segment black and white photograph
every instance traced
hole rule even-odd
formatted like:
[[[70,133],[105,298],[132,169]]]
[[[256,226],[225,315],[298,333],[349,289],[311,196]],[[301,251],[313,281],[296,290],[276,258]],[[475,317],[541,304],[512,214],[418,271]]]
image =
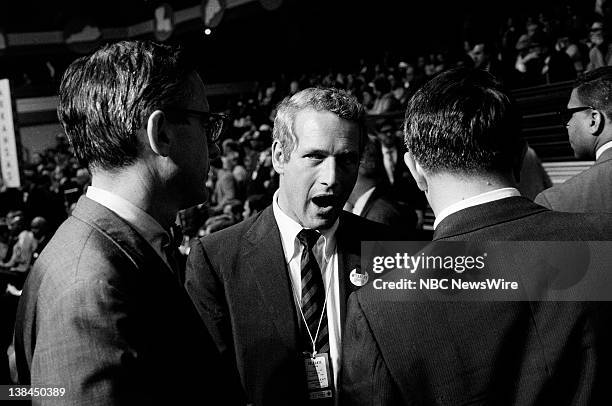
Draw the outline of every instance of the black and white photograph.
[[[41,405],[308,405],[313,406],[612,405],[612,0],[45,0],[5,0],[0,7],[0,403]]]

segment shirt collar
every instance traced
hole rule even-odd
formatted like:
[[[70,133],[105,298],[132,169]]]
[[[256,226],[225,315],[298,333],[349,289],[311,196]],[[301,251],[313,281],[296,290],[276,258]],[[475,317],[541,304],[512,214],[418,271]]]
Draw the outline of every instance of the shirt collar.
[[[143,210],[117,195],[113,193],[90,185],[87,189],[86,196],[92,200],[104,206],[132,225],[136,230],[157,252],[161,254],[163,241],[169,241],[170,238],[168,234],[156,220]]]
[[[483,193],[457,202],[443,209],[436,218],[434,224],[434,230],[442,220],[452,214],[464,209],[475,206],[510,197],[520,196],[520,192],[516,188],[510,187],[506,187]]]
[[[289,263],[293,258],[301,253],[301,245],[297,238],[297,234],[304,228],[285,213],[283,211],[278,204],[278,197],[279,191],[277,190],[273,197],[273,213],[281,235],[281,239],[284,251],[286,262]],[[324,257],[326,264],[333,254],[336,247],[336,239],[335,237],[339,222],[338,218],[333,225],[329,229],[323,230],[318,230],[323,236],[317,240],[314,249],[315,255]]]
[[[598,160],[603,153],[607,150],[611,148],[612,148],[612,141],[609,141],[600,147],[596,152],[596,160]]]
[[[352,212],[357,215],[360,215],[364,208],[368,200],[374,191],[376,187],[377,186],[373,186],[361,195],[356,201],[353,208]]]

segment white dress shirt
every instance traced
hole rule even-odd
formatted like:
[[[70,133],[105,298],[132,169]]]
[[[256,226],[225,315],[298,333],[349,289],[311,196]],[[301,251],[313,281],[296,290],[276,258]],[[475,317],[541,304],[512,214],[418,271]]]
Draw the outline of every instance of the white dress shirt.
[[[360,216],[368,200],[374,191],[376,187],[377,186],[373,186],[360,196],[356,201],[352,209],[352,213],[356,215]]]
[[[338,256],[335,235],[338,225],[338,219],[329,230],[320,230],[322,235],[313,248],[313,252],[321,270],[324,287],[327,298],[326,308],[327,314],[330,351],[330,360],[332,364],[335,385],[337,389],[338,374],[340,362],[341,337],[340,322],[340,304],[338,274]],[[286,262],[288,266],[298,320],[302,321],[301,308],[301,266],[300,261],[303,248],[296,235],[304,228],[281,210],[278,204],[278,190],[273,197],[273,213],[280,231],[283,250]]]
[[[383,162],[387,176],[391,185],[395,184],[394,183],[394,174],[398,159],[398,151],[396,147],[387,147],[383,145],[382,148],[383,158]]]
[[[442,210],[436,218],[434,224],[434,230],[442,220],[452,214],[471,207],[510,197],[521,196],[520,192],[516,188],[509,187],[505,188],[502,188],[483,193],[455,203]]]
[[[612,141],[609,141],[600,147],[596,152],[596,161],[603,153],[603,152],[611,148],[612,148]]]
[[[168,241],[170,237],[160,224],[146,212],[119,196],[111,192],[90,185],[87,189],[86,196],[92,200],[102,205],[112,211],[132,226],[150,245],[172,270],[162,247],[163,241]]]

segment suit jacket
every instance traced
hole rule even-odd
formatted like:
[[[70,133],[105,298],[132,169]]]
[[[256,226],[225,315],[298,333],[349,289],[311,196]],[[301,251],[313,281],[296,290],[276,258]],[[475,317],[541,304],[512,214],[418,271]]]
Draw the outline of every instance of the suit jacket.
[[[15,335],[15,348],[20,384],[65,387],[66,393],[62,398],[45,398],[43,403],[69,405],[154,404],[190,404],[207,400],[216,404],[238,404],[242,396],[237,374],[221,360],[220,355],[178,279],[154,250],[131,226],[105,207],[82,196],[71,216],[63,223],[36,262],[26,282],[19,304]]]
[[[231,227],[198,240],[191,248],[187,263],[186,288],[224,357],[236,363],[249,401],[257,405],[286,405],[301,404],[305,398],[305,383],[299,326],[288,269],[284,256],[280,234],[271,205],[256,216]],[[344,211],[341,216],[336,236],[338,255],[340,306],[340,317],[344,321],[346,297],[357,288],[349,281],[349,273],[355,268],[360,269],[360,240],[390,239],[386,226],[371,222]]]
[[[535,202],[556,211],[571,212],[599,212],[612,213],[612,182],[609,181],[612,177],[612,150],[606,150],[594,164],[592,167],[573,177],[561,184],[553,187],[542,192],[536,197]]]
[[[406,152],[406,148],[400,141],[396,142],[397,154],[397,161],[393,172],[394,176],[394,182],[390,187],[391,197],[396,200],[404,203],[416,209],[423,210],[427,209],[427,201],[425,195],[418,187],[416,183],[404,161],[404,155]],[[387,173],[385,169],[385,174]]]
[[[426,405],[459,405],[470,404],[505,405],[563,404],[572,405],[609,404],[611,396],[609,389],[611,356],[608,342],[611,338],[612,312],[609,302],[465,301],[432,300],[435,294],[429,291],[397,290],[393,292],[373,289],[371,284],[350,296],[344,339],[342,387],[345,405],[394,405],[403,404]],[[521,197],[513,197],[469,208],[453,214],[442,221],[435,231],[434,241],[584,240],[612,240],[612,216],[552,212]],[[384,275],[382,280],[395,281],[406,276],[405,270],[395,270]],[[505,266],[505,274],[533,273],[535,269],[518,269]]]
[[[396,227],[399,225],[406,230],[415,230],[417,219],[413,208],[408,206],[402,206],[395,201],[384,187],[377,186],[372,193],[364,206],[360,216],[372,221],[381,223]]]

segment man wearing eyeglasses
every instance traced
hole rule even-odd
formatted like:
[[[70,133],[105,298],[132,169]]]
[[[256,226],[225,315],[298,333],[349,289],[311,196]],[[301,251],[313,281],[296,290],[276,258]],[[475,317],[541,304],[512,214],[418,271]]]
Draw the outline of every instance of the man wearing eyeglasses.
[[[567,107],[562,113],[562,122],[567,128],[570,143],[577,159],[596,161],[592,167],[561,184],[546,190],[536,197],[535,202],[556,211],[575,212],[603,212],[612,213],[612,149],[612,80],[612,67],[603,67],[587,73],[575,83]]]
[[[38,258],[25,285],[19,306],[14,340],[19,381],[33,386],[65,388],[62,399],[35,399],[35,403],[55,402],[80,405],[135,404],[198,404],[205,400],[214,404],[240,404],[242,397],[237,375],[225,364],[182,286],[182,277],[174,255],[169,231],[179,210],[201,203],[206,199],[205,184],[210,158],[219,152],[213,141],[222,131],[224,119],[209,112],[204,86],[191,61],[181,49],[138,41],[127,41],[105,46],[90,56],[78,59],[67,68],[60,85],[58,115],[76,155],[92,174],[92,184]]]

